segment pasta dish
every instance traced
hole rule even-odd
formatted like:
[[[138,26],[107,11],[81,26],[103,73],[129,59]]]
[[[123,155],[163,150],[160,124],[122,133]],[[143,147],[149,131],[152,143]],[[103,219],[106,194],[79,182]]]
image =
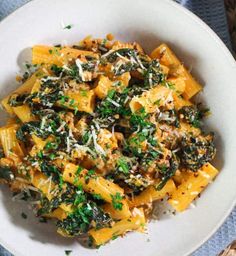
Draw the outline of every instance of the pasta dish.
[[[2,182],[8,184],[15,197],[29,201],[40,220],[54,219],[59,234],[70,237],[86,235],[93,246],[99,246],[131,230],[144,231],[154,205],[164,198],[171,207],[178,212],[185,211],[219,172],[210,163],[216,152],[213,133],[206,133],[202,127],[202,120],[209,115],[209,110],[194,102],[192,98],[202,90],[202,86],[195,80],[187,69],[166,44],[161,44],[148,56],[138,43],[115,41],[110,33],[106,39],[95,39],[88,37],[73,46],[55,46],[35,45],[32,49],[32,63],[27,65],[27,69],[23,76],[17,78],[20,84],[16,90],[2,100],[2,106],[10,114],[6,125],[0,128],[0,178]]]

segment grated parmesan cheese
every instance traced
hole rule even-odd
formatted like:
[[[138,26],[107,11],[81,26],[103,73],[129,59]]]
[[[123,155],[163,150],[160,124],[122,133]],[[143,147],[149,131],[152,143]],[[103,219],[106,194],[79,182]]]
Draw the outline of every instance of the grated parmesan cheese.
[[[115,101],[109,98],[106,99],[115,106],[118,107],[122,106],[121,105]]]
[[[77,58],[75,62],[79,70],[79,74],[81,77],[82,81],[85,81],[83,69],[81,64],[82,62],[78,59]]]

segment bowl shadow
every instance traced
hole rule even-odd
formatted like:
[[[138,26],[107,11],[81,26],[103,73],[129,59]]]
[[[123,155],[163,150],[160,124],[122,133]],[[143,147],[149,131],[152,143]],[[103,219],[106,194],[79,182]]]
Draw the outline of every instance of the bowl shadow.
[[[3,199],[3,203],[5,208],[9,214],[11,222],[15,225],[23,229],[28,231],[28,235],[30,239],[40,242],[44,244],[54,244],[62,246],[67,247],[71,245],[76,242],[76,239],[68,238],[63,237],[56,233],[56,227],[54,221],[50,220],[45,223],[41,223],[38,218],[36,218],[33,212],[32,208],[30,208],[28,203],[23,201],[12,201],[11,193],[8,187],[4,185],[0,187],[0,191]],[[22,217],[22,213],[26,214],[26,219]]]

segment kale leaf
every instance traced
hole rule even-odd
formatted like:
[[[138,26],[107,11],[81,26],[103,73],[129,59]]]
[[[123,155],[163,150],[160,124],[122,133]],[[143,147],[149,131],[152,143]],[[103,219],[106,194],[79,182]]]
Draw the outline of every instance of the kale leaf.
[[[181,150],[180,151],[180,155],[181,163],[184,167],[193,171],[197,171],[198,170],[206,163],[210,161],[214,158],[216,151],[213,140],[214,138],[212,134],[210,134],[206,136],[202,135],[195,137],[193,135],[189,134],[189,135],[182,138],[180,145]]]

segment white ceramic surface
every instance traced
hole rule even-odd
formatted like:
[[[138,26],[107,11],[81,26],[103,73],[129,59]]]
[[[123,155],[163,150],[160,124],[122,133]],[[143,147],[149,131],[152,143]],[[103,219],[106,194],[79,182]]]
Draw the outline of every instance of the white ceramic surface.
[[[130,255],[143,256],[181,256],[190,254],[213,234],[233,208],[236,196],[236,175],[235,163],[236,141],[235,131],[236,127],[236,110],[235,106],[236,98],[236,70],[235,61],[218,37],[201,21],[188,11],[168,0],[121,0],[117,1],[107,0],[34,0],[17,11],[0,23],[0,94],[2,98],[15,87],[14,76],[20,68],[21,62],[29,58],[29,46],[40,43],[60,43],[64,40],[75,42],[89,34],[101,38],[111,31],[118,39],[139,42],[149,51],[163,41],[169,43],[178,56],[189,66],[193,67],[193,72],[201,82],[205,85],[203,99],[210,107],[213,114],[208,123],[209,127],[216,131],[217,137],[218,156],[215,165],[221,169],[221,173],[213,184],[205,191],[197,202],[197,207],[175,217],[152,222],[148,226],[148,234],[130,233],[123,239],[119,239],[98,250],[85,249],[74,240],[61,238],[54,233],[55,229],[51,226],[37,222],[28,210],[30,216],[27,220],[21,219],[21,212],[26,210],[24,205],[17,203],[12,203],[7,189],[1,189],[0,198],[0,242],[17,256],[31,256],[64,255],[64,250],[73,249],[72,255],[85,256],[126,256]],[[72,30],[63,30],[61,26],[62,21],[66,24],[74,24]]]

